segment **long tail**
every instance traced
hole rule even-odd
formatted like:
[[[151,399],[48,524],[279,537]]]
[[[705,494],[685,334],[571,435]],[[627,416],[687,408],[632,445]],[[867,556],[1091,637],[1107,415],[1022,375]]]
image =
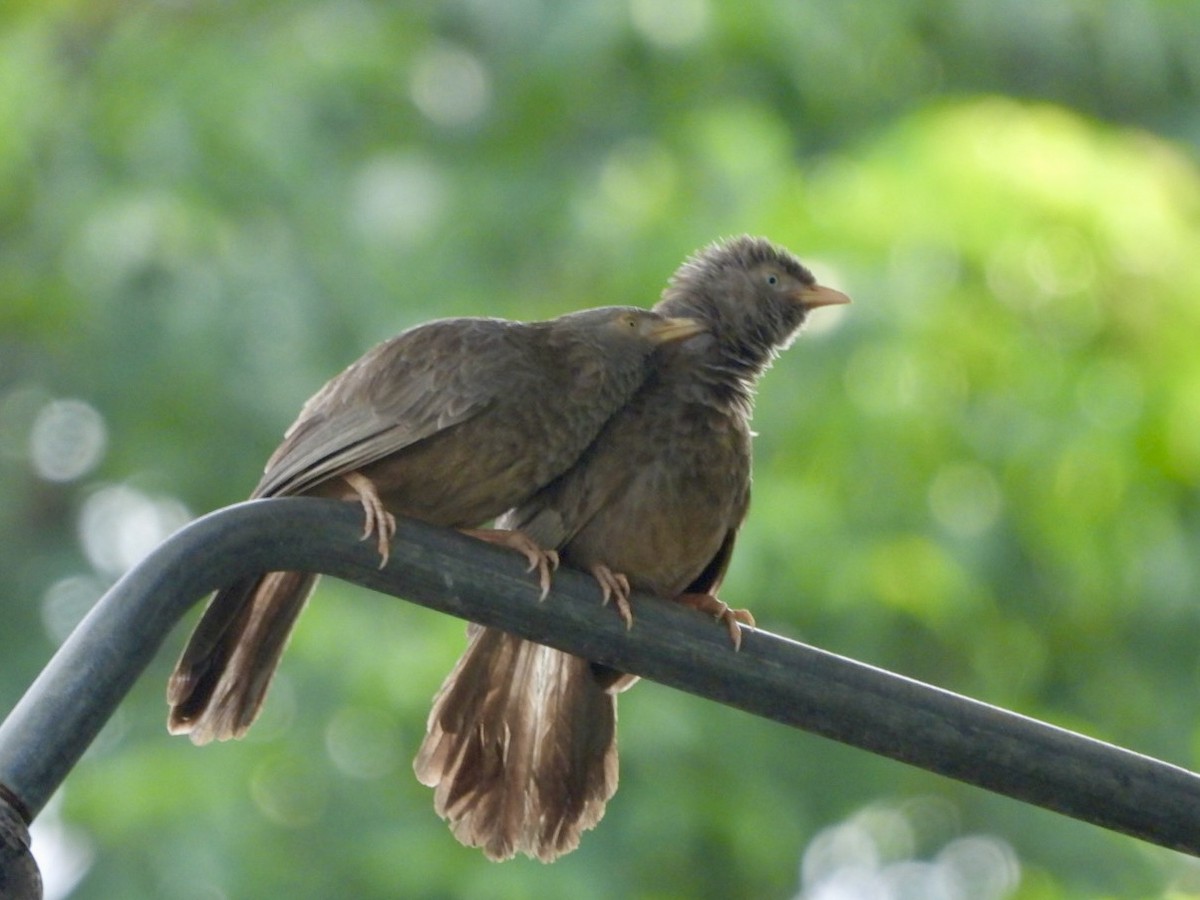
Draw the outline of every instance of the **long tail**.
[[[195,744],[242,737],[257,716],[295,622],[318,578],[311,573],[275,572],[242,580],[216,593],[194,631],[168,683],[167,699],[171,707],[167,727],[172,734],[188,734]]]
[[[480,847],[488,858],[501,861],[521,852],[547,863],[578,846],[582,832],[596,826],[617,786],[616,699],[597,682],[589,661],[494,630],[472,625],[468,647],[435,698],[426,734],[413,766],[419,781],[435,789],[435,811],[448,821],[456,838],[465,845]]]

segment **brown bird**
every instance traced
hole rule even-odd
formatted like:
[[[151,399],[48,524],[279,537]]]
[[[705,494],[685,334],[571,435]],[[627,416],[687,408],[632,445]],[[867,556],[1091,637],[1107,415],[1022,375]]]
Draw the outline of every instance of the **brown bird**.
[[[749,503],[752,435],[749,427],[754,385],[779,351],[789,345],[810,309],[849,302],[845,295],[822,286],[790,253],[760,238],[740,237],[702,249],[676,272],[655,309],[667,315],[692,317],[708,325],[706,333],[662,351],[644,387],[613,417],[577,463],[498,523],[522,531],[546,548],[557,548],[564,562],[595,574],[606,596],[612,594],[627,625],[631,624],[630,588],[644,590],[709,612],[725,622],[736,649],[742,640],[738,623],[754,623],[748,612],[731,610],[716,597]],[[596,825],[617,785],[616,696],[637,679],[541,645],[473,624],[468,647],[438,693],[414,767],[420,782],[435,788],[435,807],[460,841],[499,861],[520,852],[547,862],[577,847],[582,832]]]
[[[383,566],[395,528],[395,515],[407,515],[518,549],[538,568],[543,595],[557,558],[517,531],[475,528],[529,497],[569,467],[644,380],[655,348],[697,334],[703,327],[694,321],[627,307],[610,307],[568,314],[546,322],[524,323],[482,318],[445,319],[418,326],[374,348],[323,387],[307,403],[268,463],[253,498],[303,494],[360,502],[365,512],[364,539],[375,534]],[[314,573],[275,572],[243,580],[215,593],[168,682],[169,731],[188,734],[196,744],[242,736],[256,718],[295,621],[316,582]]]

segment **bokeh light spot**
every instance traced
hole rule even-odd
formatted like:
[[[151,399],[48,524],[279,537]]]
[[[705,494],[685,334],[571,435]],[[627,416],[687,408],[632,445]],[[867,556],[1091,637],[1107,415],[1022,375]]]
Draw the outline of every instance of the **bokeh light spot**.
[[[708,29],[711,11],[706,0],[631,0],[630,9],[632,23],[636,31],[647,41],[665,48],[675,48],[692,44],[703,38]]]
[[[92,867],[96,854],[95,844],[88,832],[63,820],[62,808],[66,794],[64,789],[59,789],[29,829],[32,850],[43,880],[42,900],[63,900],[73,894],[76,887]]]
[[[92,565],[99,571],[117,577],[139,562],[169,535],[189,521],[191,516],[185,506],[176,499],[163,496],[149,496],[127,485],[114,485],[103,488],[88,498],[79,514],[78,529],[84,551]]]
[[[435,124],[450,127],[467,125],[480,118],[487,109],[491,98],[491,87],[489,75],[479,59],[463,48],[449,44],[438,44],[422,52],[414,64],[410,88],[412,99],[420,111]]]
[[[32,463],[39,476],[47,480],[62,482],[75,480],[92,470],[102,459],[107,443],[107,430],[102,415],[86,402],[73,399],[53,400],[44,406],[35,417],[29,438],[29,447]]]
[[[445,209],[447,192],[445,180],[438,168],[427,161],[410,156],[394,155],[378,157],[367,162],[356,174],[352,182],[350,202],[350,221],[363,237],[380,244],[410,244],[432,230],[439,222]]]
[[[917,833],[906,812],[912,805],[874,804],[819,832],[804,851],[800,869],[801,890],[794,900],[1005,900],[1019,887],[1020,869],[1016,855],[1006,842],[988,835],[954,836],[929,859],[918,859]]]
[[[937,865],[947,874],[954,889],[951,897],[978,900],[1000,900],[1014,891],[1019,884],[1020,868],[1015,852],[1005,841],[986,835],[970,835],[949,842],[936,857]]]

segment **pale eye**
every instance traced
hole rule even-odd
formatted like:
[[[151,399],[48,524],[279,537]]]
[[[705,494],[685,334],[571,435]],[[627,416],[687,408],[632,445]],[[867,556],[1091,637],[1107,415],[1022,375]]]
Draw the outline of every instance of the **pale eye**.
[[[779,280],[777,275],[773,273],[767,275],[766,279],[766,283],[771,286],[774,286],[778,284]]]

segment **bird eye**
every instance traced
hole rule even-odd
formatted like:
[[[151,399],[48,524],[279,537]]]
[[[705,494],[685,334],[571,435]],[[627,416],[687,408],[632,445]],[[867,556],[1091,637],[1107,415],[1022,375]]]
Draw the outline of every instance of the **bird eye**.
[[[773,286],[777,284],[779,280],[777,274],[771,273],[767,275],[766,280],[767,284]]]

